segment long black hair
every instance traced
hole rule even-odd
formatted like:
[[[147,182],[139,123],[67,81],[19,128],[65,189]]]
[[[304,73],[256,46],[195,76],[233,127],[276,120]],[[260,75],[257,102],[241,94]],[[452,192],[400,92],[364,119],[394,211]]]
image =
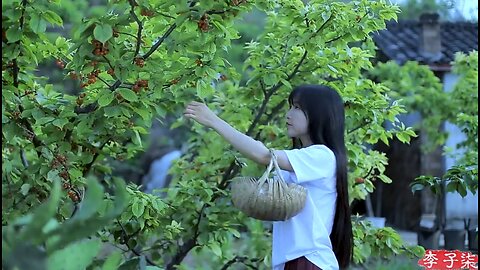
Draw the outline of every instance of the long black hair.
[[[290,105],[295,104],[301,108],[307,118],[308,124],[308,132],[313,144],[321,144],[326,146],[335,153],[336,161],[336,179],[337,198],[334,221],[330,238],[335,255],[341,268],[348,268],[353,254],[353,239],[351,217],[348,195],[347,166],[347,158],[344,134],[345,130],[345,117],[344,104],[342,99],[338,92],[329,87],[321,85],[303,85],[295,88],[291,93],[288,100]],[[302,147],[301,142],[297,139],[293,139],[294,148]]]

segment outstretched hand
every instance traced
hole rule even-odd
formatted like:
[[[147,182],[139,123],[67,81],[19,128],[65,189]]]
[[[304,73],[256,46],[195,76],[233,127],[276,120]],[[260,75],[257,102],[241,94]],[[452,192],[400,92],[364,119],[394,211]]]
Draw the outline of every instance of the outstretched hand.
[[[216,114],[209,109],[205,104],[193,101],[193,102],[189,103],[186,108],[184,114],[185,118],[190,118],[203,125],[208,127],[212,127],[219,118]]]

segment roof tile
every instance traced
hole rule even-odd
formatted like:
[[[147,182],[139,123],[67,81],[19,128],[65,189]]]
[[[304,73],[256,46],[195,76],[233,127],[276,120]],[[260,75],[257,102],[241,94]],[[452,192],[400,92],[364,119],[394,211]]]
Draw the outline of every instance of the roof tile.
[[[429,57],[420,52],[422,27],[421,23],[417,21],[402,21],[394,22],[392,21],[387,23],[387,29],[374,33],[373,38],[377,46],[387,57],[400,63],[403,63],[410,60],[415,60],[427,64],[449,64],[454,58],[455,52],[462,52],[467,53],[473,50],[478,50],[478,24],[466,22],[440,22],[440,32],[442,53],[440,57]]]

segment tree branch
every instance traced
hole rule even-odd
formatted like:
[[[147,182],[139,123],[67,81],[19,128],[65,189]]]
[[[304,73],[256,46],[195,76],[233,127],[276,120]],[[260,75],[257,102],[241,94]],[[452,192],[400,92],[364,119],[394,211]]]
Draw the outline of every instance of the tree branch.
[[[133,235],[128,235],[128,234],[123,226],[117,218],[116,220],[118,224],[121,228],[124,236],[124,242],[128,249],[137,256],[142,256],[142,254],[136,250],[135,251],[135,247],[132,248],[128,243],[128,242]],[[156,264],[152,261],[146,256],[144,256],[148,264],[154,266],[159,266]]]
[[[91,169],[91,168],[100,154],[100,152],[103,148],[111,139],[112,138],[108,138],[98,149],[94,155],[91,162],[86,165],[83,170],[83,175],[86,176]]]
[[[228,263],[225,263],[221,269],[222,270],[227,270],[229,267],[238,262],[244,263],[246,265],[248,264],[244,262],[250,261],[251,262],[257,262],[261,260],[257,258],[251,259],[250,259],[247,257],[235,256],[237,257],[235,257],[227,262]],[[253,268],[251,269],[256,269],[256,267],[249,265],[248,266]]]
[[[134,58],[132,63],[135,63],[135,60],[139,52],[142,40],[142,33],[143,27],[142,23],[139,19],[135,13],[134,9],[135,7],[134,0],[129,0],[129,3],[131,7],[130,14],[134,19],[136,22],[138,26],[137,34],[136,38],[137,40],[134,55],[133,59]]]
[[[194,233],[192,238],[179,247],[179,249],[175,255],[167,265],[165,270],[173,270],[175,267],[177,265],[185,258],[189,251],[197,245],[196,241],[199,235],[199,229],[204,210],[206,209],[208,203],[204,203],[198,214],[198,216],[195,224],[194,225]]]
[[[325,27],[328,22],[330,22],[333,17],[333,14],[331,14],[327,20],[320,26],[314,34],[315,35],[316,35]]]
[[[107,82],[103,79],[99,77],[96,77],[101,81],[107,86],[110,88],[111,86],[107,83],[109,82]]]
[[[177,26],[176,22],[175,24],[174,22],[163,35],[150,49],[147,53],[145,53],[142,57],[144,60],[151,56],[158,48],[166,39],[174,30]]]

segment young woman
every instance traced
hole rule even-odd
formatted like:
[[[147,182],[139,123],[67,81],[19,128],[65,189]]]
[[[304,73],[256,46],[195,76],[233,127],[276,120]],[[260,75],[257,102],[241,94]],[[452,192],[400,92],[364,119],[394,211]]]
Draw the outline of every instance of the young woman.
[[[295,88],[289,96],[290,109],[285,116],[288,136],[292,138],[294,150],[274,150],[285,181],[303,185],[307,190],[307,198],[305,206],[300,213],[286,221],[274,222],[273,229],[272,264],[274,270],[302,270],[319,269],[328,270],[348,267],[353,253],[353,241],[347,182],[347,161],[344,137],[344,124],[345,120],[343,100],[335,90],[321,85],[304,85]],[[212,128],[241,153],[250,159],[260,164],[268,165],[270,161],[270,153],[263,143],[243,134],[218,117],[204,104],[192,101],[185,109],[184,116],[192,119],[205,126]]]

